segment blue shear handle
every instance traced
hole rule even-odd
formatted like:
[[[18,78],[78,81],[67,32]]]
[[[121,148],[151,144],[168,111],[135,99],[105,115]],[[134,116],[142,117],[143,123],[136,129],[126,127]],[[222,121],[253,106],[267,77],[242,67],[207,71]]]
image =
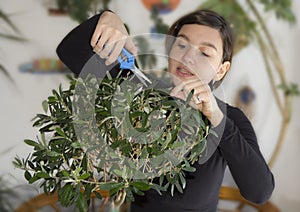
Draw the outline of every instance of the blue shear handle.
[[[123,48],[121,53],[119,57],[118,55],[118,60],[120,64],[120,68],[123,69],[132,69],[134,66],[134,55],[132,54],[124,48]]]

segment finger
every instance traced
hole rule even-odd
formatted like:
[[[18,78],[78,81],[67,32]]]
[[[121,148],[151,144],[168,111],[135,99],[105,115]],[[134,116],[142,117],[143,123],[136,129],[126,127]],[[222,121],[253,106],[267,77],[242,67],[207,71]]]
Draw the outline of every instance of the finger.
[[[102,34],[101,34],[99,39],[95,47],[94,46],[94,50],[100,57],[100,53],[104,50],[106,45],[107,45],[110,35],[110,32],[109,34],[108,30],[105,31],[104,30]]]
[[[194,94],[200,93],[207,90],[207,84],[204,83],[204,82],[197,80],[195,81],[191,81],[187,82],[183,88],[187,93],[189,93],[193,90],[194,90]]]
[[[97,32],[96,34],[96,31],[93,35],[92,39],[91,40],[90,45],[91,45],[94,50],[96,46],[101,35],[101,33]]]
[[[123,47],[124,47],[125,43],[125,42],[124,38],[123,40],[121,40],[115,44],[114,48],[110,53],[110,54],[107,58],[105,64],[108,65],[109,65],[116,61],[121,52]]]
[[[182,91],[186,83],[186,81],[181,81],[180,83],[173,88],[170,94],[171,95],[173,96]]]
[[[197,104],[202,104],[204,100],[203,101],[203,97],[204,95],[199,94],[201,93],[197,93],[197,94],[193,96],[193,101]]]
[[[113,43],[109,44],[105,44],[105,47],[98,53],[101,58],[106,59],[108,58],[112,51],[113,51],[114,47],[115,44]]]
[[[184,92],[180,91],[180,92],[175,93],[177,94],[170,95],[172,96],[180,99],[184,101],[185,101],[187,97],[186,96]]]
[[[94,49],[101,35],[101,33],[102,31],[100,26],[97,26],[93,34],[91,39],[90,44],[93,48]]]
[[[181,91],[186,91],[184,92],[188,93],[197,85],[199,85],[195,82],[199,82],[200,81],[196,78],[192,78],[194,79],[184,80],[186,81],[181,81],[181,83],[174,87],[171,93],[174,94],[175,94]],[[195,86],[187,86],[189,87],[186,86],[192,83],[196,83],[197,84],[191,84],[193,85]]]
[[[184,101],[186,101],[187,96],[186,96],[184,92],[181,91],[179,92],[175,95],[172,97],[175,97]],[[198,104],[193,102],[194,101],[190,101],[189,104],[190,106],[196,109],[199,109],[201,112],[202,108],[202,104]]]

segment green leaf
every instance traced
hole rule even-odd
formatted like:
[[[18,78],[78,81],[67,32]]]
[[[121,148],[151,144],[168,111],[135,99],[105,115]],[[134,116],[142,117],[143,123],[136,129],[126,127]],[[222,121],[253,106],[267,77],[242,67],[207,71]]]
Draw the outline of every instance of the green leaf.
[[[39,177],[35,176],[32,177],[32,178],[28,180],[28,183],[31,184],[35,182],[40,179]]]
[[[78,197],[76,201],[76,205],[78,210],[81,212],[89,211],[88,210],[88,205],[87,200],[84,196],[84,194],[80,192]]]
[[[81,148],[82,148],[80,143],[79,142],[75,142],[70,145],[74,148],[80,149]]]
[[[45,100],[42,102],[42,106],[45,113],[49,112],[48,111],[48,102],[49,101]]]
[[[61,136],[65,138],[67,138],[66,134],[64,133],[62,129],[58,128],[55,128],[55,131]]]
[[[172,153],[171,151],[166,151],[163,156],[170,162],[173,164],[171,165],[178,166],[176,165],[180,164],[181,161],[173,154]]]
[[[148,184],[150,183],[142,182],[141,182],[135,181],[137,182],[132,182],[129,184],[137,188],[142,191],[146,191],[150,189],[152,187]]]
[[[161,190],[162,191],[166,191],[166,189],[162,186],[156,184],[152,184],[151,187],[152,188],[156,190],[161,196],[162,194]]]
[[[58,197],[59,201],[60,202],[62,206],[67,207],[71,206],[74,202],[75,192],[76,192],[74,186],[70,184],[67,184],[61,188],[58,193]]]
[[[37,172],[36,175],[38,178],[46,178],[44,179],[50,178],[49,173],[45,172]]]
[[[176,180],[175,185],[177,189],[180,193],[183,193],[183,190],[178,181],[177,182]]]
[[[185,143],[183,142],[176,142],[170,145],[171,150],[172,149],[176,149],[185,145]]]
[[[52,157],[57,157],[62,155],[54,151],[48,151],[46,152],[47,156]]]
[[[123,173],[123,171],[118,169],[115,169],[111,171],[117,176],[122,177]]]
[[[171,184],[171,195],[173,198],[174,194],[174,184]]]
[[[35,169],[36,168],[33,163],[29,160],[27,162],[29,166],[31,169]]]
[[[40,144],[35,141],[29,139],[25,139],[24,142],[28,145],[35,147],[38,149],[42,149],[43,148]]]
[[[62,173],[64,177],[69,177],[70,176],[69,172],[65,171],[67,170],[62,170]]]
[[[195,172],[196,170],[196,168],[192,167],[184,167],[182,168],[184,171],[191,172]]]
[[[186,181],[184,176],[182,175],[185,173],[179,173],[180,182],[181,182],[183,190],[184,188],[185,190],[186,185]]]
[[[82,162],[82,167],[83,171],[87,171],[88,169],[88,161],[86,153],[83,157]]]
[[[26,180],[29,181],[32,177],[29,171],[26,170],[24,174]]]
[[[79,180],[83,180],[89,178],[90,176],[90,174],[89,173],[86,173],[82,174],[79,178]]]
[[[109,182],[102,184],[99,186],[101,190],[107,190],[111,191],[110,190],[124,186],[124,183],[114,182]]]
[[[131,202],[135,201],[134,200],[134,197],[132,191],[128,188],[125,189],[126,193],[126,198]]]

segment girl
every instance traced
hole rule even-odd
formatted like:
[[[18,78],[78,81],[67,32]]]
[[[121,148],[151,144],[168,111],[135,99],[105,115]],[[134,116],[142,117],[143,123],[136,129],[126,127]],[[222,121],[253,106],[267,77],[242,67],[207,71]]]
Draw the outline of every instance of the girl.
[[[134,201],[131,205],[131,212],[169,211],[178,212],[186,211],[209,212],[217,210],[219,192],[226,166],[228,166],[241,193],[246,199],[257,204],[261,204],[268,200],[274,188],[274,179],[260,151],[255,133],[251,124],[242,111],[216,98],[213,94],[213,89],[219,86],[229,70],[232,61],[233,51],[233,35],[229,24],[221,15],[209,10],[197,10],[180,18],[170,27],[168,35],[176,39],[166,39],[166,47],[169,65],[168,69],[173,78],[174,87],[171,93],[172,96],[185,100],[190,92],[193,91],[193,97],[189,105],[199,110],[207,117],[218,135],[219,140],[208,139],[208,155],[195,164],[196,172],[186,174],[187,185],[183,193],[176,193],[172,197],[168,191],[160,195],[154,190],[147,191],[144,196],[136,196]],[[57,52],[62,61],[75,73],[79,74],[84,64],[95,52],[104,60],[107,67],[115,62],[123,47],[136,55],[137,50],[129,36],[120,18],[114,13],[110,11],[103,11],[82,24],[70,32],[58,46]],[[211,68],[203,68],[203,63],[209,63]]]

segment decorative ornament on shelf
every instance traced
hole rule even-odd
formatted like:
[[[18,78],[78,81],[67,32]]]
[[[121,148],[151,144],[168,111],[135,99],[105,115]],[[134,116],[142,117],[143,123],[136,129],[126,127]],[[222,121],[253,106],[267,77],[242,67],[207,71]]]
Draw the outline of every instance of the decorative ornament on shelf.
[[[142,0],[143,5],[150,11],[154,8],[153,7],[157,8],[158,13],[161,14],[166,14],[171,12],[175,9],[176,9],[180,2],[180,0]]]
[[[35,59],[31,62],[22,64],[19,66],[19,70],[23,73],[43,74],[65,73],[71,73],[67,67],[63,64],[61,60],[53,58],[38,58],[40,59]]]
[[[26,144],[34,147],[34,152],[25,159],[16,157],[14,163],[17,167],[25,170],[24,176],[30,184],[39,181],[46,195],[58,191],[58,198],[62,206],[67,207],[75,203],[80,211],[87,211],[89,199],[93,193],[98,198],[110,199],[114,208],[118,208],[125,201],[134,201],[134,193],[142,196],[146,190],[153,189],[159,193],[168,191],[173,195],[176,190],[182,193],[186,186],[185,173],[195,171],[193,165],[206,151],[206,139],[209,134],[217,135],[210,129],[209,121],[197,110],[190,107],[188,103],[192,97],[192,93],[186,102],[169,97],[170,88],[154,89],[156,83],[144,90],[142,84],[134,82],[131,76],[118,76],[114,79],[108,74],[99,85],[95,77],[88,76],[84,79],[80,78],[71,80],[69,89],[65,90],[59,87],[58,91],[53,90],[53,95],[43,102],[44,114],[37,114],[33,126],[39,127],[40,135],[37,140],[25,140]]]

